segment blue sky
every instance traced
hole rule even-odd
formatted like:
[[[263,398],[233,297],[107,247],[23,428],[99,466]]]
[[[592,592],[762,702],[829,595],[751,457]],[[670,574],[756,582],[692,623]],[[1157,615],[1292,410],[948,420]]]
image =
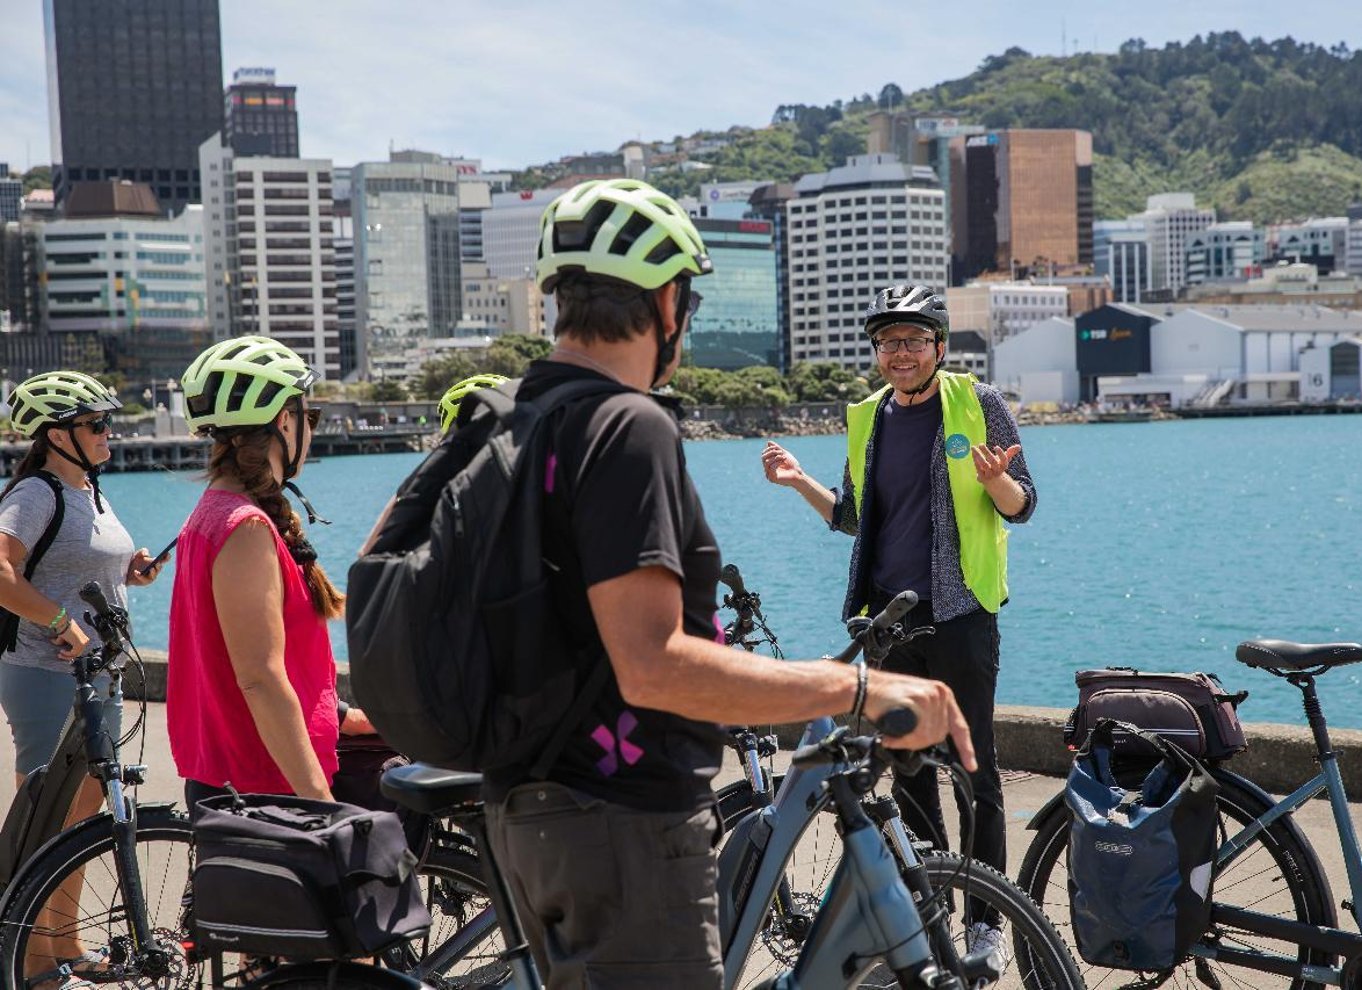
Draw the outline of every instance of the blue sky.
[[[302,152],[344,164],[385,158],[390,144],[482,158],[490,168],[513,168],[587,150],[612,149],[630,138],[659,139],[737,124],[763,126],[779,103],[830,103],[897,82],[905,91],[968,74],[987,56],[1016,45],[1038,54],[1059,54],[1063,37],[1071,50],[1113,51],[1126,38],[1142,37],[1153,46],[1217,30],[1362,48],[1362,4],[1352,0],[1320,0],[1308,5],[1270,4],[1262,0],[1145,0],[1141,3],[1068,0],[932,3],[865,0],[693,0],[689,3],[542,0],[221,0],[224,74],[244,65],[274,65],[280,82],[297,85]],[[41,0],[0,0],[0,159],[19,169],[50,160]]]

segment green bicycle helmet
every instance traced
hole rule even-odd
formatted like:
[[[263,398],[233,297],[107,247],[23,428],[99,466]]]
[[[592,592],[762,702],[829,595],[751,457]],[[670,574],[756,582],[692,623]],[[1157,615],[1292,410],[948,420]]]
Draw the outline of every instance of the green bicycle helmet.
[[[276,340],[261,336],[243,336],[228,339],[210,346],[190,364],[181,381],[186,403],[186,421],[191,431],[202,434],[225,428],[268,425],[293,397],[304,395],[319,376],[294,351]]]
[[[104,412],[121,408],[122,404],[110,389],[92,377],[79,372],[61,370],[38,374],[27,379],[13,389],[8,399],[13,429],[30,440],[45,426],[62,425],[85,413]]]
[[[672,198],[641,181],[627,179],[591,180],[576,185],[549,204],[541,219],[536,272],[541,291],[551,294],[560,278],[571,271],[611,277],[649,291],[664,285],[681,275],[699,276],[712,272],[713,266],[702,239],[693,222]]]
[[[458,412],[462,399],[469,393],[476,390],[496,386],[508,380],[505,376],[493,374],[477,374],[457,382],[444,393],[438,404],[441,417],[441,433],[447,433],[453,424]]]

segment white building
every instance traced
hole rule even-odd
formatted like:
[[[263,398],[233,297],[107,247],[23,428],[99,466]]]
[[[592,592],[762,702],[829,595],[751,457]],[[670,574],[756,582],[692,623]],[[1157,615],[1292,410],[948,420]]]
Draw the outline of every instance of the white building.
[[[327,379],[340,380],[341,364],[333,222],[332,167],[330,159],[300,159],[234,155],[217,134],[199,148],[208,244],[207,261],[210,280],[209,309],[215,334],[219,338],[244,334],[261,334],[282,341]]]
[[[1142,221],[1146,229],[1149,248],[1150,286],[1153,290],[1168,290],[1175,295],[1185,284],[1186,241],[1189,236],[1210,226],[1216,221],[1215,210],[1196,208],[1193,193],[1167,193],[1148,197],[1146,212],[1128,219]]]
[[[987,339],[991,336],[994,345],[1008,337],[1047,319],[1068,316],[1068,290],[1062,286],[1036,285],[1029,281],[1010,281],[1006,282],[975,282],[963,287],[947,288],[946,295],[952,332],[959,330],[977,331]]]
[[[1204,230],[1188,235],[1185,252],[1185,284],[1191,286],[1210,281],[1230,279],[1247,279],[1260,271],[1265,255],[1265,233],[1248,221],[1217,222]]]
[[[119,216],[103,218],[59,219],[37,226],[35,238],[39,319],[50,335],[87,334],[95,355],[137,380],[178,376],[198,348],[210,340],[206,297],[203,236],[203,208],[192,204],[174,219]]]
[[[501,277],[522,278],[534,276],[542,215],[545,208],[565,190],[554,188],[492,194],[489,208],[481,213],[481,233],[482,255],[490,275]]]
[[[1348,224],[1345,241],[1345,268],[1348,274],[1355,275],[1362,275],[1362,202],[1349,207],[1347,213]]]
[[[1003,391],[1017,395],[1023,404],[1077,404],[1079,397],[1079,382],[1076,362],[1074,320],[1053,316],[994,346],[992,383]]]
[[[1268,230],[1268,244],[1271,260],[1313,264],[1324,274],[1345,266],[1349,228],[1349,220],[1345,217],[1311,218],[1303,223],[1270,226]]]
[[[463,276],[464,300],[463,325],[480,325],[486,334],[494,336],[510,333],[544,336],[546,332],[544,300],[534,278],[515,278],[492,276],[484,264],[465,262]]]
[[[768,184],[771,180],[744,180],[736,181],[705,183],[700,186],[699,197],[699,216],[714,219],[743,219],[750,209],[749,202],[750,198],[757,189]]]
[[[863,312],[879,289],[901,282],[917,282],[943,289],[947,283],[948,245],[944,193],[931,167],[903,165],[894,154],[852,156],[845,166],[803,177],[795,184],[795,197],[785,204],[788,223],[788,283],[791,318],[791,354],[793,361],[830,361],[855,370],[867,370],[875,364],[869,338],[863,333]]]

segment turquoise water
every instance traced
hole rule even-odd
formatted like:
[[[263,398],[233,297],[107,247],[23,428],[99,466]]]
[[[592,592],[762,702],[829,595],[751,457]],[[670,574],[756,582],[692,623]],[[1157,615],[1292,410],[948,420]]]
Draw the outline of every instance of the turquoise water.
[[[1251,691],[1243,716],[1254,721],[1299,721],[1298,692],[1234,662],[1233,649],[1244,638],[1273,637],[1312,642],[1362,639],[1359,560],[1362,533],[1362,416],[1312,416],[1031,428],[1022,433],[1025,452],[1040,494],[1033,522],[1013,529],[1010,544],[1011,603],[1002,611],[1002,667],[999,696],[1004,703],[1069,706],[1075,695],[1073,671],[1110,663],[1153,669],[1204,669],[1219,673],[1228,687]],[[797,494],[765,483],[758,464],[759,440],[688,443],[687,459],[726,559],[739,564],[750,587],[761,592],[769,619],[789,656],[810,656],[840,648],[844,638],[838,619],[851,540],[826,528]],[[329,458],[307,466],[301,486],[333,526],[312,526],[311,536],[329,572],[339,580],[389,494],[418,460],[416,454]],[[201,483],[191,475],[111,475],[104,484],[130,532],[154,551],[170,539],[197,497]],[[140,645],[164,647],[170,573],[158,585],[131,591]],[[1326,713],[1339,725],[1362,727],[1360,672],[1346,667],[1323,678]],[[844,437],[789,438],[788,447],[827,485],[839,482],[844,454]],[[344,630],[337,624],[333,636],[339,657],[344,655]]]

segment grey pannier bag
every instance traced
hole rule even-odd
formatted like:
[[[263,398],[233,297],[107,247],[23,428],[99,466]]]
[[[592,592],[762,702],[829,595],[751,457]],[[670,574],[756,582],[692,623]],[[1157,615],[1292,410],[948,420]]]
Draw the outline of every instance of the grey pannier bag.
[[[193,827],[197,859],[193,875],[193,919],[199,945],[205,948],[300,960],[337,959],[370,955],[398,941],[423,934],[432,921],[422,899],[415,868],[417,860],[408,847],[402,826],[396,814],[289,796],[233,793],[201,800]]]
[[[1248,747],[1236,709],[1247,697],[1247,691],[1229,695],[1215,675],[1202,672],[1184,673],[1141,672],[1132,668],[1116,667],[1076,672],[1075,680],[1079,690],[1079,702],[1072,712],[1064,730],[1064,741],[1072,751],[1083,746],[1092,727],[1104,717],[1135,726],[1174,744],[1197,759],[1225,760]],[[1138,737],[1116,728],[1112,741],[1117,755],[1156,758],[1160,754]]]

